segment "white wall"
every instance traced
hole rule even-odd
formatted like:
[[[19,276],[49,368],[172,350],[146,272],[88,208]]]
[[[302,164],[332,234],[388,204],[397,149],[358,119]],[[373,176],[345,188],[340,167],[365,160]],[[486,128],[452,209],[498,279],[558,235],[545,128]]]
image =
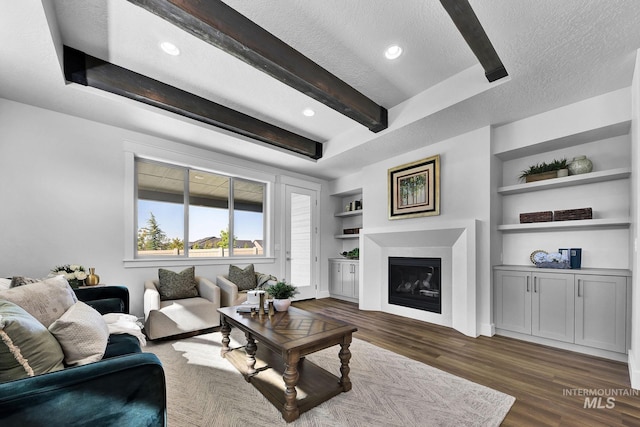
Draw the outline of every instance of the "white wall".
[[[0,258],[0,277],[19,275],[38,278],[46,276],[51,268],[59,264],[74,263],[96,268],[102,283],[126,285],[130,289],[132,314],[142,315],[143,280],[157,277],[157,265],[126,269],[123,264],[125,240],[125,178],[123,140],[167,147],[179,151],[191,148],[173,142],[6,100],[0,98],[0,196],[3,206],[0,212],[2,251]],[[216,160],[277,175],[284,171],[226,156],[211,153]],[[228,264],[224,261],[218,264],[196,266],[196,274],[215,279],[215,275],[228,272]],[[276,250],[276,258],[262,264],[256,264],[256,270],[282,277],[283,261]],[[326,182],[286,172],[287,175],[322,184],[321,203],[327,203]],[[327,283],[328,265],[320,266],[320,284]],[[276,230],[276,244],[282,245],[282,230],[280,226]],[[330,228],[321,214],[321,232]],[[320,259],[326,260],[329,254],[321,247]],[[275,219],[283,217],[277,209]]]

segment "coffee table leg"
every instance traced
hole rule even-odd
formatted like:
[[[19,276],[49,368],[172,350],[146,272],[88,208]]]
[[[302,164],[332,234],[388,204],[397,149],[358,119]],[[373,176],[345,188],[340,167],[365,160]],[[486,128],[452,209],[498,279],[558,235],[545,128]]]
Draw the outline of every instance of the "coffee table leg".
[[[299,417],[299,411],[297,403],[297,395],[296,386],[299,378],[298,365],[300,358],[298,354],[288,354],[285,366],[285,370],[283,375],[283,379],[285,384],[285,400],[283,417],[286,422],[291,422]]]
[[[226,322],[224,317],[221,317],[222,346],[220,355],[224,358],[226,354],[231,350],[229,346],[230,340],[229,336],[231,329],[230,325]]]
[[[247,344],[245,348],[247,356],[247,376],[244,378],[248,381],[250,381],[250,377],[254,375],[256,372],[255,366],[256,362],[255,355],[257,350],[257,346],[255,341],[251,334],[247,333],[245,335],[247,340]]]
[[[343,342],[339,345],[342,347],[339,353],[339,357],[341,362],[341,368],[340,366],[341,376],[340,383],[342,386],[344,392],[351,390],[352,384],[349,378],[349,371],[350,373],[349,362],[351,357],[351,353],[349,348],[351,341],[351,336],[349,336],[344,338]]]

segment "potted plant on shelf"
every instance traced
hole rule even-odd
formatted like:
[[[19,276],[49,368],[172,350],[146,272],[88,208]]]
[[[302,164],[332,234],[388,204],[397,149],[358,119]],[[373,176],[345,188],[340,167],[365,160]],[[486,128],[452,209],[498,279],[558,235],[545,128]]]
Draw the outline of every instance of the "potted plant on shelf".
[[[555,178],[559,176],[567,176],[568,172],[567,158],[559,159],[556,159],[549,163],[543,162],[531,166],[527,169],[522,171],[519,179],[527,182],[531,182],[548,179]],[[567,174],[560,172],[562,170],[567,170]]]
[[[287,311],[287,310],[291,303],[291,297],[292,297],[299,292],[295,286],[288,284],[283,280],[265,289],[266,291],[273,300],[274,308],[278,311]]]

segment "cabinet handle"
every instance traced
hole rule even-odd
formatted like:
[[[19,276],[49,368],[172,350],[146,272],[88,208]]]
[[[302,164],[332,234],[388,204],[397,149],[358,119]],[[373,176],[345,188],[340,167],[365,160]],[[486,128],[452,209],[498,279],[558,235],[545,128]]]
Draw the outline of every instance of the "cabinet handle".
[[[526,278],[526,292],[530,292],[530,278],[528,275]]]
[[[537,293],[537,277],[534,276],[534,293]]]
[[[341,272],[341,264],[338,264],[337,267],[338,267],[337,271],[340,272]]]
[[[580,293],[581,285],[581,279],[578,279],[578,283],[577,294],[578,297],[581,297],[581,291]]]

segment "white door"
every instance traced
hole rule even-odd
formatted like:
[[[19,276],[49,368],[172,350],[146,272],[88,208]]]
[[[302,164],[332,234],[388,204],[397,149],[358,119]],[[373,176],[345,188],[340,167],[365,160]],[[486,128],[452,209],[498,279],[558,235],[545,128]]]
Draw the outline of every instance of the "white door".
[[[317,230],[316,223],[316,191],[288,185],[286,189],[285,263],[285,278],[287,282],[297,287],[300,292],[293,298],[297,300],[316,298],[317,291],[316,274],[316,252]]]

